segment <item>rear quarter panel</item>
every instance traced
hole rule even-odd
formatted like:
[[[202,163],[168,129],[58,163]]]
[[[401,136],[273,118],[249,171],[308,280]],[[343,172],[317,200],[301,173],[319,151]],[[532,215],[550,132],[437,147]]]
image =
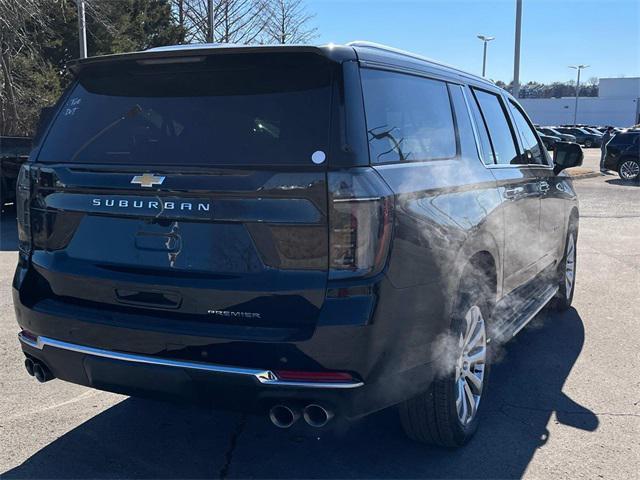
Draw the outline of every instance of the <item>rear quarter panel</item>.
[[[489,252],[495,260],[497,273],[497,285],[501,285],[501,253],[503,241],[503,220],[500,208],[501,202],[492,173],[482,165],[478,159],[459,159],[384,165],[374,167],[395,192],[396,212],[394,238],[387,271],[388,283],[383,283],[383,290],[376,314],[377,318],[394,318],[394,323],[403,325],[393,330],[398,339],[397,345],[405,351],[402,357],[407,367],[433,360],[433,343],[449,326],[451,313],[462,271],[473,255],[481,251]]]

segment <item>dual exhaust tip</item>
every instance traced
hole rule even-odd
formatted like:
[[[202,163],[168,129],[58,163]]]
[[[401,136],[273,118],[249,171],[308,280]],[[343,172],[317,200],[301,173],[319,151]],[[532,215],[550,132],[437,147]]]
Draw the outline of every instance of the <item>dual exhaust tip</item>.
[[[27,357],[24,362],[27,373],[31,376],[35,377],[38,382],[43,383],[53,379],[54,377],[52,373],[46,365],[38,361],[31,358]]]
[[[301,410],[293,406],[283,404],[279,404],[272,407],[269,412],[269,418],[274,425],[280,428],[289,428],[302,416],[308,425],[317,428],[324,427],[334,416],[333,412],[317,404],[309,404]]]

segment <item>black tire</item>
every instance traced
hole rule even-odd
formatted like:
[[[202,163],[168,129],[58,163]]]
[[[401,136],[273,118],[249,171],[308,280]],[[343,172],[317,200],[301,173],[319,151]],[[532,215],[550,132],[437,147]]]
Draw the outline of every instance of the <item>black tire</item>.
[[[585,140],[584,146],[587,148],[588,148],[592,147],[592,143],[593,144],[591,140]]]
[[[420,442],[445,447],[459,447],[467,443],[474,435],[478,427],[478,412],[464,425],[460,419],[456,403],[456,392],[457,388],[455,360],[453,359],[451,369],[444,369],[431,384],[427,391],[399,405],[400,420],[407,437]],[[451,338],[458,338],[466,322],[462,315],[475,305],[479,308],[486,323],[494,304],[495,290],[486,276],[482,274],[463,275],[464,280],[461,284],[451,325]],[[481,396],[484,395],[489,374],[489,363],[490,355],[485,345],[486,357],[483,371]],[[478,407],[482,408],[483,402],[479,402]],[[450,355],[457,356],[455,351]],[[485,325],[485,331],[490,330]]]
[[[575,285],[577,261],[577,243],[578,231],[574,222],[569,227],[565,242],[564,253],[558,269],[558,278],[559,290],[556,296],[551,303],[551,307],[557,311],[567,311],[571,306],[575,290]],[[569,254],[573,256],[573,277],[570,289],[566,280],[568,262],[567,262]],[[571,241],[573,244],[571,251],[570,245]]]
[[[632,158],[624,158],[619,162],[618,173],[621,179],[625,181],[640,181],[640,161],[636,159]],[[636,172],[634,176],[629,176],[629,169],[631,169],[631,173]]]

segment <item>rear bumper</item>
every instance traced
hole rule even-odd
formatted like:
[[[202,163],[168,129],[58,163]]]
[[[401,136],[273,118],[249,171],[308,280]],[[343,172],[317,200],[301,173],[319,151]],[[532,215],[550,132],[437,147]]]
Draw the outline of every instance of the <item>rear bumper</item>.
[[[402,346],[384,321],[363,325],[328,325],[317,327],[311,338],[300,340],[287,340],[264,337],[252,340],[211,335],[212,331],[203,331],[198,335],[165,331],[160,323],[151,331],[146,323],[136,323],[134,317],[89,317],[83,309],[74,307],[64,312],[43,311],[44,307],[24,305],[18,289],[14,288],[14,304],[19,327],[35,335],[34,339],[20,335],[20,343],[24,354],[45,364],[56,378],[96,389],[134,396],[200,404],[207,407],[263,414],[270,406],[281,402],[318,403],[330,408],[343,418],[354,419],[398,403],[427,389],[433,377],[432,363],[413,360],[412,349]],[[338,371],[351,373],[355,380],[351,382],[302,382],[284,381],[275,374],[279,369],[305,371]]]
[[[40,336],[35,341],[30,339],[21,332],[18,337],[22,344],[35,349],[43,351],[45,347],[64,351],[77,353],[86,356],[112,360],[133,365],[137,364],[161,367],[181,369],[187,371],[200,371],[223,376],[227,375],[253,382],[254,384],[271,385],[284,387],[344,389],[361,387],[365,384],[361,381],[339,382],[304,382],[279,379],[273,371],[229,366],[169,359],[107,350],[80,345]]]
[[[205,407],[263,414],[270,406],[280,402],[321,403],[349,419],[363,414],[357,399],[364,397],[356,392],[365,388],[363,382],[339,383],[309,383],[280,381],[270,370],[259,370],[192,362],[177,361],[111,351],[73,344],[39,336],[35,342],[19,334],[24,355],[46,364],[56,378],[96,389],[140,397],[198,404]]]

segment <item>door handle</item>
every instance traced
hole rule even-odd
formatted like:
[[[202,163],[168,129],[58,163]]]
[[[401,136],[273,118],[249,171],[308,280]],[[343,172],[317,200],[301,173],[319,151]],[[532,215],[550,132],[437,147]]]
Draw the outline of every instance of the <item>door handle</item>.
[[[504,196],[508,199],[514,199],[520,197],[524,191],[524,187],[514,187],[516,188],[511,188],[505,189]]]
[[[542,193],[546,193],[549,189],[550,188],[549,183],[545,181],[541,181],[540,183],[539,181],[539,188]]]

